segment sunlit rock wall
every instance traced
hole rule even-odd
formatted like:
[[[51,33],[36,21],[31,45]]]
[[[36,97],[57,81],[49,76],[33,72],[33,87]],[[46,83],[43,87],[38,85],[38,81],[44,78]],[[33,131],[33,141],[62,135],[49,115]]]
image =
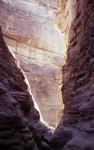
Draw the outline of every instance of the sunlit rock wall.
[[[94,137],[94,103],[94,0],[61,0],[57,0],[58,11],[57,18],[57,22],[62,32],[63,38],[65,42],[66,57],[65,64],[62,69],[63,77],[62,94],[62,98],[64,105],[65,103],[64,110],[64,115],[60,123],[51,139],[51,143],[54,150],[65,148],[62,150],[92,150],[94,149],[94,145],[93,141]]]
[[[61,79],[61,67],[63,63],[64,59],[63,60],[64,54],[64,48],[63,43],[62,36],[59,31],[55,24],[56,24],[56,12],[57,14],[56,2],[55,0],[49,1],[51,0],[12,0],[0,0],[0,23],[2,27],[2,31],[4,36],[4,38],[9,48],[15,55],[19,60],[21,66],[26,73],[27,76],[29,81],[34,98],[36,101],[39,107],[43,117],[44,121],[46,121],[50,126],[54,126],[55,128],[56,122],[56,115],[59,110],[61,107],[60,102],[62,104],[60,90],[62,77]],[[57,116],[58,116],[57,123],[58,123],[61,117],[60,112],[59,112]]]

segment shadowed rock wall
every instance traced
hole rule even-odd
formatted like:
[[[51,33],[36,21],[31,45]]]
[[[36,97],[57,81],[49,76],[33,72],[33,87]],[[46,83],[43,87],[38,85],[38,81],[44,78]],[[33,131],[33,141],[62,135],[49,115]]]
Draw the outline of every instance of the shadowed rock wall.
[[[0,149],[3,150],[14,150],[12,149],[19,150],[38,150],[38,149],[33,139],[33,131],[34,131],[39,135],[40,135],[47,132],[47,128],[40,122],[40,119],[39,112],[35,109],[34,104],[32,97],[29,92],[29,88],[25,81],[25,78],[21,70],[20,65],[18,69],[18,65],[17,62],[14,58],[11,53],[6,46],[2,36],[1,29],[0,27]]]
[[[55,132],[52,136],[50,142],[50,143],[54,150],[58,150],[63,148],[63,150],[94,150],[94,133],[93,135],[94,127],[94,114],[93,116],[94,110],[94,83],[93,85],[94,79],[94,45],[94,0],[72,0],[70,3],[70,0],[57,0],[57,6],[58,11],[57,18],[57,23],[62,32],[63,37],[65,42],[65,47],[66,57],[65,64],[62,69],[63,75],[62,98],[65,105],[64,111],[64,115]],[[20,102],[20,104],[23,110],[27,111],[26,107],[30,111],[31,111],[30,106],[27,102],[25,102],[26,106],[25,108]],[[36,113],[36,118],[40,118],[37,112]],[[25,115],[28,119],[33,117],[27,117],[26,112]],[[39,6],[40,2],[36,1]],[[4,28],[4,24],[3,22],[3,26]],[[39,67],[38,65],[37,70]]]
[[[60,103],[62,103],[60,90],[62,77],[61,76],[61,67],[63,63],[63,56],[64,58],[63,49],[63,43],[62,36],[55,25],[56,23],[56,12],[57,14],[56,1],[54,0],[50,1],[50,0],[16,0],[11,1],[9,0],[1,0],[0,3],[0,23],[2,27],[2,31],[4,36],[4,38],[9,48],[15,55],[19,60],[21,66],[26,73],[27,76],[31,87],[32,93],[39,107],[44,120],[45,121],[51,126],[55,127],[56,123],[56,115],[59,110],[61,107]],[[59,122],[58,120],[57,123]]]
[[[58,25],[61,29],[65,43],[66,51],[66,59],[65,64],[62,69],[63,77],[62,95],[63,103],[65,104],[64,111],[64,116],[51,139],[51,143],[55,150],[56,149],[57,149],[55,146],[59,147],[58,149],[64,148],[64,150],[93,150],[94,148],[93,140],[94,138],[94,117],[93,113],[94,105],[93,107],[94,99],[94,72],[94,37],[94,0],[72,0],[70,3],[70,0],[57,0],[58,11],[57,18]]]

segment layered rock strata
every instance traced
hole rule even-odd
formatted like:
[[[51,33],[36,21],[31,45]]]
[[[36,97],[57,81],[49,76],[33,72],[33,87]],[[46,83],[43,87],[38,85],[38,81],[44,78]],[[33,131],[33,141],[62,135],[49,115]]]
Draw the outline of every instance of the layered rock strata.
[[[22,72],[20,66],[18,69],[18,63],[14,58],[11,53],[6,46],[1,33],[1,27],[0,30],[0,149],[3,150],[14,150],[12,149],[19,150],[38,150],[38,149],[33,139],[33,132],[35,132],[40,136],[41,134],[45,134],[47,132],[47,128],[40,122],[40,119],[39,112],[35,109],[34,104],[32,97],[29,92],[29,88],[25,81],[25,77]]]
[[[70,0],[58,0],[57,3],[58,7],[58,11],[57,20],[58,24],[61,29],[63,36],[65,35],[65,39],[66,55],[66,60],[65,65],[64,65],[62,70],[63,76],[62,97],[63,101],[65,105],[64,112],[64,116],[51,139],[51,143],[53,148],[57,150],[56,146],[59,147],[58,149],[65,148],[62,150],[93,150],[94,148],[94,142],[93,144],[94,135],[93,130],[94,132],[94,117],[93,113],[94,105],[93,106],[94,100],[94,72],[94,19],[94,1],[92,0],[78,0],[76,1],[72,0],[70,3]]]
[[[0,23],[2,27],[2,33],[3,31],[4,38],[9,48],[15,55],[19,60],[21,66],[26,73],[27,76],[29,81],[33,96],[37,103],[40,109],[44,121],[46,121],[50,126],[54,126],[55,128],[56,122],[56,115],[59,110],[61,107],[60,103],[62,103],[61,98],[60,87],[61,89],[61,67],[63,63],[63,56],[64,56],[62,36],[61,37],[60,33],[55,25],[56,21],[56,12],[57,14],[56,1],[54,0],[50,1],[50,0],[45,1],[43,0],[12,0],[14,1],[6,0],[1,0],[0,3]],[[57,122],[59,122],[61,114],[60,115],[60,111],[57,116],[59,117]]]

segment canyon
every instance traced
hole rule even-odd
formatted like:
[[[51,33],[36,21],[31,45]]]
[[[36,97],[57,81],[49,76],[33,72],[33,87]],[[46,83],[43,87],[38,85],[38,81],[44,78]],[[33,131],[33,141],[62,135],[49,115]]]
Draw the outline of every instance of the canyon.
[[[93,113],[94,109],[94,68],[94,0],[47,0],[19,0],[19,2],[16,0],[13,1],[9,0],[0,0],[0,23],[2,31],[2,34],[0,29],[0,105],[0,145],[2,149],[7,150],[54,150],[94,150],[94,117]],[[47,137],[48,126],[43,124],[42,119],[53,127],[57,126],[54,133],[49,140],[50,146],[45,145],[40,138],[42,134]],[[40,110],[37,110],[35,106],[35,100]]]
[[[58,29],[56,25],[56,14],[57,10],[56,5],[56,1],[54,0],[52,2],[48,1],[24,0],[19,0],[21,1],[15,0],[12,1],[8,0],[1,0],[0,3],[0,22],[2,29],[3,36],[6,43],[9,48],[13,53],[16,58],[18,58],[20,65],[28,78],[32,93],[35,100],[39,108],[41,115],[41,119],[45,121],[49,126],[55,127],[59,122],[61,118],[62,114],[60,114],[61,110],[63,113],[63,106],[61,94],[61,86],[62,76],[61,69],[62,65],[64,62],[64,53],[63,49],[64,45],[62,37],[62,35]],[[58,116],[56,120],[56,115]]]

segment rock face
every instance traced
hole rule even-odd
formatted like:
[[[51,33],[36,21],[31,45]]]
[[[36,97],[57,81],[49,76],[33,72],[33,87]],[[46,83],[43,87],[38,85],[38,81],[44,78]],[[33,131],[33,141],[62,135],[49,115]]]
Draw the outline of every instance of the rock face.
[[[56,4],[56,0],[12,0],[14,1],[8,0],[0,0],[0,23],[2,27],[2,31],[4,36],[4,38],[9,48],[15,55],[19,60],[21,66],[26,73],[26,75],[29,81],[33,96],[37,103],[40,109],[44,121],[46,121],[50,126],[54,126],[55,128],[56,122],[56,115],[59,110],[61,107],[60,103],[62,103],[60,90],[61,86],[61,67],[63,63],[64,52],[63,47],[63,43],[62,36],[55,25],[56,21],[56,15],[57,11]],[[57,118],[59,119],[57,122],[61,119]]]
[[[6,46],[1,33],[1,27],[0,30],[0,149],[3,150],[14,150],[12,149],[19,150],[38,150],[38,149],[33,139],[32,134],[33,131],[37,133],[40,135],[47,132],[47,128],[40,122],[40,119],[39,112],[35,109],[33,99],[32,101],[32,96],[30,95],[28,86],[25,82],[25,78],[21,70],[21,68],[18,68],[16,60],[14,58],[11,53]]]
[[[65,65],[64,65],[62,70],[63,74],[63,85],[61,91],[62,89],[62,98],[65,105],[64,112],[64,116],[56,130],[51,139],[51,143],[54,150],[58,148],[58,150],[62,148],[65,148],[62,150],[93,150],[94,148],[94,142],[93,144],[94,135],[93,130],[94,132],[94,112],[93,114],[94,108],[94,74],[94,0],[76,0],[78,1],[72,0],[70,4],[70,0],[58,0],[57,3],[58,8],[57,21],[58,25],[61,29],[65,41],[66,52],[66,54],[67,52]]]
[[[33,90],[37,89],[35,85],[40,89],[44,90],[45,95],[50,95],[47,93],[48,84],[45,87],[45,83],[49,80],[51,87],[49,88],[55,89],[55,86],[52,87],[52,82],[59,80],[58,74],[53,72],[56,70],[52,69],[48,62],[44,68],[44,66],[41,61],[42,66],[34,62],[38,62],[37,57],[35,61],[35,54],[33,60],[27,59],[30,55],[29,56],[27,52],[22,58],[19,54],[26,49],[27,51],[33,51],[32,47],[37,51],[43,48],[46,52],[44,61],[49,58],[51,58],[52,62],[56,62],[57,65],[57,72],[59,71],[58,69],[61,64],[62,63],[63,83],[62,88],[62,97],[64,105],[64,115],[50,141],[50,144],[53,150],[94,150],[94,96],[94,83],[93,85],[94,77],[94,0],[70,0],[57,0],[57,7],[58,11],[57,16],[57,23],[62,32],[63,37],[65,44],[65,48],[66,56],[65,65],[63,65],[61,57],[60,59],[60,55],[50,56],[51,52],[48,52],[47,45],[43,47],[46,40],[42,40],[42,44],[39,44],[40,37],[33,33],[32,40],[30,31],[35,33],[40,31],[32,22],[28,22],[28,28],[30,27],[31,23],[34,25],[33,31],[27,29],[24,21],[31,16],[28,15],[31,11],[30,7],[24,7],[29,4],[33,4],[32,9],[34,13],[35,7],[33,6],[39,6],[42,8],[50,8],[55,10],[56,7],[47,1],[24,1],[24,3],[21,1],[17,2],[17,1],[10,2],[12,1],[3,0],[1,3],[1,16],[4,16],[3,10],[7,12],[4,18],[1,17],[1,21],[3,29],[3,33],[5,36],[6,42],[10,45],[21,62],[21,65],[27,73],[29,78],[32,80],[32,89]],[[10,148],[12,149],[16,147],[20,148],[26,145],[25,150],[33,146],[29,140],[30,138],[33,142],[31,135],[32,130],[36,129],[37,134],[44,133],[47,131],[46,129],[39,120],[39,114],[34,108],[32,99],[27,91],[27,85],[23,82],[24,78],[21,72],[15,66],[15,61],[13,57],[8,57],[11,55],[6,47],[1,47],[1,78],[0,76],[1,81],[0,85],[1,91],[1,114],[0,116],[2,121],[0,131],[2,130],[0,135],[1,139],[0,143],[2,147]],[[13,22],[20,22],[16,20],[18,15],[21,16],[21,9],[23,10],[24,14],[20,21],[23,21],[23,26],[16,25],[21,29],[17,31],[16,26]],[[49,34],[52,29],[53,16],[52,14],[50,19],[45,27],[48,35],[48,26],[51,30],[49,28]],[[44,102],[48,105],[48,101],[42,101],[41,97],[40,99],[44,106],[42,109],[49,110],[45,108]],[[61,118],[62,111],[61,109],[58,114]],[[38,89],[37,98],[41,95]],[[9,142],[9,138],[13,140],[11,144]],[[46,21],[47,17],[45,13],[45,17],[44,21]],[[45,11],[45,9],[41,9],[37,11],[40,12],[40,10]],[[16,16],[14,20],[13,11]],[[23,111],[26,118],[23,117]],[[54,106],[58,106],[56,102]],[[20,9],[19,6],[24,6]],[[13,45],[8,43],[8,42],[13,43]],[[51,2],[55,5],[54,1]],[[36,74],[36,80],[34,79]],[[53,93],[54,96],[57,93]],[[28,65],[28,60],[29,60],[29,65]],[[32,75],[32,79],[31,78],[31,73]],[[50,114],[50,111],[47,112]],[[36,139],[36,136],[33,138]],[[36,26],[40,24],[36,24]],[[50,104],[54,104],[50,102]],[[29,44],[29,50],[28,49]]]

